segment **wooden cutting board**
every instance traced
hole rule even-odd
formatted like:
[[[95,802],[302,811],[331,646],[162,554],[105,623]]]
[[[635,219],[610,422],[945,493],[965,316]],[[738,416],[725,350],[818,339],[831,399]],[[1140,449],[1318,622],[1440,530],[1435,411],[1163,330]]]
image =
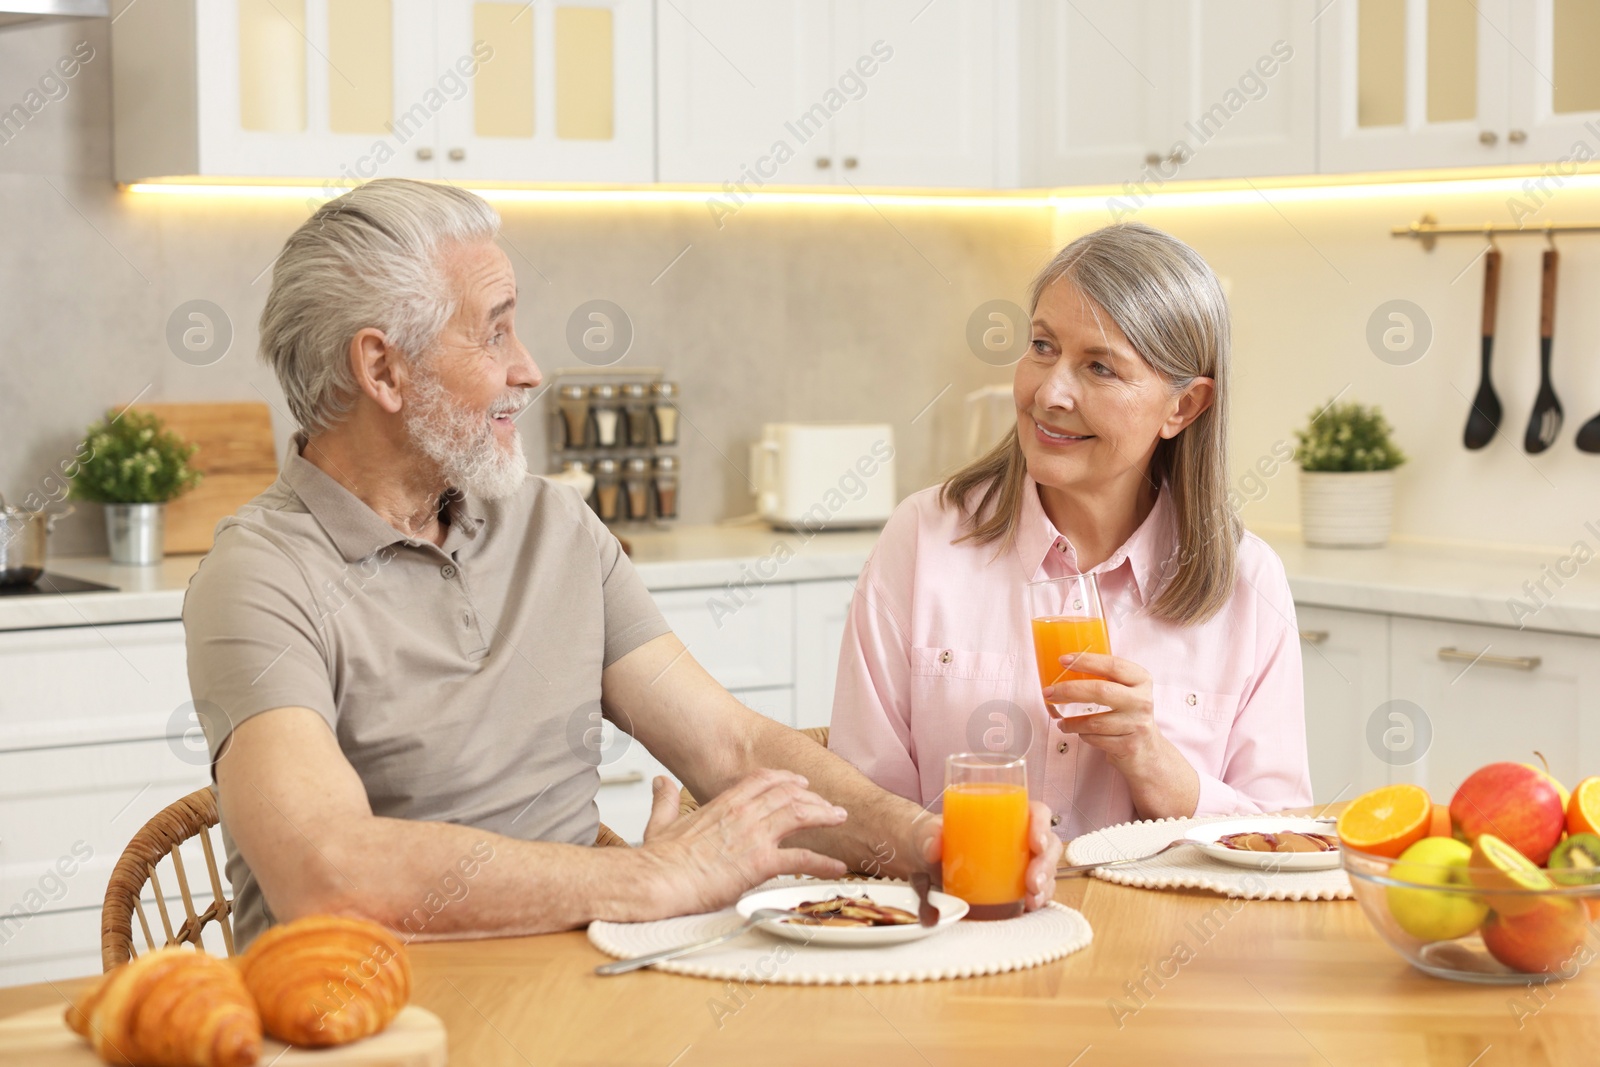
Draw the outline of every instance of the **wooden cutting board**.
[[[409,1005],[379,1034],[345,1046],[315,1050],[289,1047],[271,1038],[264,1039],[258,1065],[280,1067],[444,1067],[448,1062],[446,1030],[437,1016],[415,1005]],[[102,1062],[83,1039],[66,1027],[62,1006],[49,1006],[0,1020],[0,1063],[45,1067],[102,1067]]]
[[[138,408],[158,415],[174,433],[199,448],[191,462],[206,476],[197,487],[167,505],[165,521],[165,552],[176,554],[208,552],[212,546],[215,525],[272,484],[279,473],[269,408],[265,403],[197,403],[141,404]]]

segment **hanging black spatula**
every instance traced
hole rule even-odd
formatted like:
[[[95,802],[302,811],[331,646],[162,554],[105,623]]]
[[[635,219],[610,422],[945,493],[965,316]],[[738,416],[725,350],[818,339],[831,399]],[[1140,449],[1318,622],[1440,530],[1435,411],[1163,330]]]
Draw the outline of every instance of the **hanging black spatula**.
[[[1481,449],[1491,441],[1498,430],[1502,412],[1501,403],[1493,387],[1491,377],[1491,357],[1494,339],[1501,252],[1492,246],[1485,254],[1486,268],[1485,272],[1482,326],[1480,384],[1473,400],[1463,437],[1465,447],[1470,450]]]
[[[1531,454],[1541,453],[1551,446],[1559,433],[1563,418],[1563,410],[1551,383],[1551,359],[1556,282],[1559,254],[1553,247],[1543,252],[1540,323],[1540,348],[1541,382],[1525,436],[1525,450]]]

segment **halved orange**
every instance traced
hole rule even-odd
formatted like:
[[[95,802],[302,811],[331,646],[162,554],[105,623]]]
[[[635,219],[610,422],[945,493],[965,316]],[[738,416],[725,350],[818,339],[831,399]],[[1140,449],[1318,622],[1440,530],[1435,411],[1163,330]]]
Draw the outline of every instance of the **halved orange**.
[[[1426,837],[1451,837],[1453,829],[1448,805],[1435,802],[1432,805],[1430,825]]]
[[[1397,784],[1378,788],[1353,800],[1337,820],[1337,834],[1346,848],[1396,859],[1412,844],[1428,835],[1434,816],[1432,802],[1425,788],[1412,784]]]
[[[1600,826],[1600,777],[1589,777],[1581,781],[1572,792],[1567,811],[1567,828],[1570,833],[1600,833],[1596,828]]]

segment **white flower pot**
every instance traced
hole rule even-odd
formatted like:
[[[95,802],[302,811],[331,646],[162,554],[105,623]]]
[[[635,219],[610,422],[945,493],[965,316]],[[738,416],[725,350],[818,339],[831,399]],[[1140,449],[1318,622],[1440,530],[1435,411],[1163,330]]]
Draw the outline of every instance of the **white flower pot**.
[[[1392,526],[1394,471],[1350,472],[1314,472],[1301,470],[1300,475],[1300,501],[1302,536],[1307,545],[1319,547],[1379,547],[1387,542]]]

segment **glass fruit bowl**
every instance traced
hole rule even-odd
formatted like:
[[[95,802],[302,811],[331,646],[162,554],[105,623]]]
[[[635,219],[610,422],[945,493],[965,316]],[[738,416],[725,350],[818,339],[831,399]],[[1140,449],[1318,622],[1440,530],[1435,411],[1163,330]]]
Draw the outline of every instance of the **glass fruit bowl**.
[[[1578,978],[1600,957],[1600,873],[1542,869],[1516,854],[1486,859],[1476,852],[1467,863],[1453,851],[1441,845],[1438,863],[1426,853],[1398,859],[1343,848],[1343,864],[1365,915],[1385,941],[1417,969],[1436,977],[1477,983],[1512,984]],[[1464,847],[1448,838],[1434,839],[1451,844],[1461,852]]]

